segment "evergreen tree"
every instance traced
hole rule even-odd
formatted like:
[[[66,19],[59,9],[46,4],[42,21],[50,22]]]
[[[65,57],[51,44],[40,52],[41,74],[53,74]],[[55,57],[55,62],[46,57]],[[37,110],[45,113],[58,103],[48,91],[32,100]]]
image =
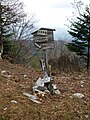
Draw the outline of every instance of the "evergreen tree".
[[[87,65],[87,69],[89,70],[90,64],[90,10],[88,6],[85,8],[85,12],[81,13],[83,14],[80,14],[79,18],[78,16],[77,19],[78,20],[71,22],[71,26],[69,31],[68,31],[70,35],[71,35],[73,39],[72,42],[67,45],[68,49],[74,52],[86,61]]]
[[[23,6],[21,2],[18,1],[20,0],[0,0],[0,55],[4,55],[6,49],[4,48],[6,45],[3,44],[7,44],[7,48],[8,47],[12,47],[11,46],[11,45],[9,46],[8,43],[9,42],[10,43],[11,38],[12,34],[14,34],[11,29],[11,26],[14,24],[16,24],[22,21],[22,20],[25,15],[23,10]],[[11,49],[9,48],[8,48],[9,50]],[[7,42],[5,42],[6,40]]]

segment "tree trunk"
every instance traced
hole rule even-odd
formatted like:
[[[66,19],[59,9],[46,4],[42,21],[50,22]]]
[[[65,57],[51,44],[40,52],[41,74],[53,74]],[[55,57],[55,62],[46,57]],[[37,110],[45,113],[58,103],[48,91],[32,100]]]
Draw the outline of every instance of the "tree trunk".
[[[90,40],[88,40],[88,48],[87,61],[87,70],[89,70],[90,68]]]
[[[0,37],[0,59],[2,59],[3,49],[3,43],[1,35]]]
[[[3,48],[3,44],[2,33],[3,29],[2,31],[2,25],[0,23],[0,28],[1,26],[0,30],[1,34],[0,35],[0,59],[2,59]]]

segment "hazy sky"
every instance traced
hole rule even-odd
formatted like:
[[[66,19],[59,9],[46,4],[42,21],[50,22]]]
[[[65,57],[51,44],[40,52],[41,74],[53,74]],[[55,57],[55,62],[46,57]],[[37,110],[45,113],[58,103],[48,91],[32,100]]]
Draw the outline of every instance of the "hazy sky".
[[[56,36],[59,32],[60,34],[61,36],[64,32],[65,35],[67,27],[64,25],[67,24],[67,18],[71,17],[72,15],[73,8],[72,7],[71,2],[72,4],[74,0],[21,0],[24,2],[25,6],[25,10],[28,14],[32,15],[30,14],[34,14],[36,19],[38,20],[38,23],[39,27],[54,28],[56,29]],[[90,0],[82,0],[82,2],[87,3],[87,4],[90,3]]]

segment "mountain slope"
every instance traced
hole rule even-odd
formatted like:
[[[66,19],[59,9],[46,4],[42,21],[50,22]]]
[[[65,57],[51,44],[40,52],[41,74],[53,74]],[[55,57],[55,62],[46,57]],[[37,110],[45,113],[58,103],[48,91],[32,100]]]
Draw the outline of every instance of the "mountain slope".
[[[7,61],[0,60],[0,73],[1,71],[0,78],[0,120],[89,120],[90,118],[90,93],[89,95],[90,89],[90,80],[89,76],[85,73],[81,73],[69,74],[71,75],[64,74],[62,75],[58,74],[54,81],[54,83],[56,83],[61,93],[59,96],[55,95],[51,96],[47,96],[41,100],[42,104],[38,104],[34,103],[27,98],[27,97],[23,95],[23,92],[27,92],[33,94],[32,89],[33,86],[38,77],[39,77],[43,74],[31,68],[28,68],[24,66],[16,65],[12,64]],[[73,95],[74,93],[78,93],[76,92],[82,93],[84,96],[84,98],[74,98]]]

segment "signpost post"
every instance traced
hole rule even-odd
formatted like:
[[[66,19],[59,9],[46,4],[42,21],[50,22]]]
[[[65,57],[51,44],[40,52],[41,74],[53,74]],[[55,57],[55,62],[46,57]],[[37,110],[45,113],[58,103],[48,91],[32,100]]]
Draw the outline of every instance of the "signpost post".
[[[54,47],[54,36],[53,31],[55,31],[55,29],[43,28],[41,28],[36,31],[32,33],[34,41],[35,46],[40,49],[41,53],[42,51],[43,53],[42,52],[43,56],[41,56],[41,64],[43,71],[44,71],[48,73],[48,59],[47,50],[49,49],[53,49]],[[45,69],[44,70],[44,65],[45,65]],[[43,60],[43,61],[42,63],[42,58]],[[46,63],[44,64],[43,62],[44,62]]]

